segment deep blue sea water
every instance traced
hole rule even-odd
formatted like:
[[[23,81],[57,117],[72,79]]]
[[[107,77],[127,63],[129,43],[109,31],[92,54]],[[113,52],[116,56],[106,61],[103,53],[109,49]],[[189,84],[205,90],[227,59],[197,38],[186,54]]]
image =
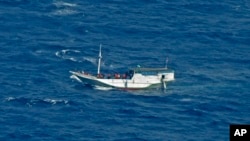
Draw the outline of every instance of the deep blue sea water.
[[[213,141],[229,141],[229,125],[233,123],[240,124],[250,124],[250,118],[250,0],[224,0],[220,1],[184,0],[177,1],[163,0],[83,0],[0,0],[0,140],[17,141],[39,141],[43,140],[58,141],[109,140],[161,141],[200,140]],[[176,80],[168,84],[166,91],[159,90],[129,91],[111,90],[107,91],[90,88],[83,85],[70,78],[69,70],[86,70],[96,72],[96,58],[98,54],[99,44],[103,44],[103,58],[102,71],[122,71],[137,65],[149,67],[163,67],[167,56],[169,60],[168,67],[175,70]]]

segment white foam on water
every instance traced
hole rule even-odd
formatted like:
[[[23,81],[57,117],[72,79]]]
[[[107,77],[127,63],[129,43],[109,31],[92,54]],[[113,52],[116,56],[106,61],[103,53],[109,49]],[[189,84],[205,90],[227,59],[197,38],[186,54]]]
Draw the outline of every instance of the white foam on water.
[[[60,57],[60,52],[58,51],[54,54],[58,57]]]
[[[8,97],[4,99],[6,100],[4,101],[9,102],[14,102],[16,101],[22,103],[27,106],[30,107],[34,106],[34,105],[38,104],[42,101],[46,102],[47,104],[51,104],[53,105],[58,104],[58,103],[67,105],[68,104],[68,100],[62,100],[58,99],[60,100],[45,98],[47,99],[39,99],[33,98],[35,99],[30,98],[32,99],[28,98],[18,98],[12,97]]]
[[[8,101],[11,101],[17,99],[13,97],[9,97],[5,99]]]
[[[95,89],[105,91],[113,90],[115,88],[110,87],[106,87],[100,86],[95,85],[94,88]]]
[[[65,16],[74,14],[79,13],[76,9],[76,8],[78,5],[74,3],[72,3],[61,1],[56,1],[52,4],[56,7],[55,12],[54,10],[51,14],[53,17],[53,15],[56,16]]]
[[[82,60],[75,57],[74,56],[72,53],[77,53],[75,55],[79,53],[82,53],[78,50],[74,50],[67,49],[59,51],[58,51],[54,54],[58,57],[66,60],[70,60],[74,62],[82,62]]]
[[[76,80],[77,80],[77,81],[82,83],[82,82],[77,76],[73,75],[71,75],[70,78]]]
[[[187,102],[189,102],[193,100],[189,98],[182,98],[184,99],[180,99],[180,101]]]
[[[74,58],[73,57],[69,58],[70,60],[74,62],[79,62]]]
[[[76,10],[67,9],[64,9],[60,10],[56,10],[56,11],[51,14],[53,15],[62,16],[75,14],[78,13]]]
[[[57,8],[64,7],[76,7],[77,5],[78,4],[70,3],[61,1],[57,1],[53,3]]]
[[[88,57],[83,57],[84,60],[91,62],[91,63],[96,65],[97,63],[97,59],[96,58]]]
[[[68,104],[68,101],[66,100],[60,100],[50,99],[46,98],[48,99],[44,99],[44,101],[52,104],[53,105],[58,104],[56,103],[61,103]]]

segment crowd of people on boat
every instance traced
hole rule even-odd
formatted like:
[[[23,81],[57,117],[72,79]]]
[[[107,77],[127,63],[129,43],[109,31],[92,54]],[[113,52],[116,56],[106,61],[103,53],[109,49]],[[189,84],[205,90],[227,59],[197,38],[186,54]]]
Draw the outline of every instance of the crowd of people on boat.
[[[127,73],[123,74],[116,73],[112,74],[97,74],[97,78],[110,79],[125,79],[132,78],[132,75],[128,75]]]
[[[131,79],[133,77],[133,73],[130,71],[128,72],[127,72],[123,74],[118,73],[108,74],[101,74],[101,73],[96,75],[97,78],[108,79]],[[90,75],[90,74],[86,72],[81,72],[85,75]]]

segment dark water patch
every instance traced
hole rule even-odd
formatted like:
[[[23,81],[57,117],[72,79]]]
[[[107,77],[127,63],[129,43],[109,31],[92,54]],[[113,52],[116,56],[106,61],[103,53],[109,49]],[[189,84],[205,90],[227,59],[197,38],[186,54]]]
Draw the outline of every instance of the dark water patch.
[[[17,6],[15,7],[19,6],[24,5],[30,2],[30,0],[11,0],[13,1],[7,0],[8,1],[5,0],[4,1],[0,1],[1,6],[2,5],[9,6]]]
[[[7,135],[7,139],[8,138],[11,140],[28,140],[32,138],[32,136],[28,134],[23,133],[19,131],[20,132],[16,131],[18,132],[14,132]]]
[[[198,12],[204,14],[228,14],[226,13],[230,12],[230,7],[226,6],[227,5],[212,3],[214,4],[203,2],[205,3],[190,3],[185,5],[184,7],[190,10],[195,10],[193,11]]]

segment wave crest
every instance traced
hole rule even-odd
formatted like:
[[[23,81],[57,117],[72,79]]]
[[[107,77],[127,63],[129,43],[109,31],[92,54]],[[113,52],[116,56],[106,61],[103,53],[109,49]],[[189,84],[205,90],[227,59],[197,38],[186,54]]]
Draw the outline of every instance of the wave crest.
[[[57,105],[70,105],[71,103],[71,102],[67,100],[57,99],[52,99],[48,98],[42,99],[26,98],[22,97],[8,97],[3,101],[11,103],[15,105],[25,105],[29,107],[36,106],[44,107],[48,106]]]
[[[54,54],[58,57],[66,60],[70,60],[74,62],[82,62],[82,57],[79,56],[81,56],[81,52],[77,50],[74,50],[67,49],[59,51],[58,51]]]
[[[75,9],[78,5],[74,3],[65,2],[61,1],[57,1],[52,4],[56,7],[55,11],[52,12],[52,15],[59,16],[65,16],[79,13],[77,9]]]

